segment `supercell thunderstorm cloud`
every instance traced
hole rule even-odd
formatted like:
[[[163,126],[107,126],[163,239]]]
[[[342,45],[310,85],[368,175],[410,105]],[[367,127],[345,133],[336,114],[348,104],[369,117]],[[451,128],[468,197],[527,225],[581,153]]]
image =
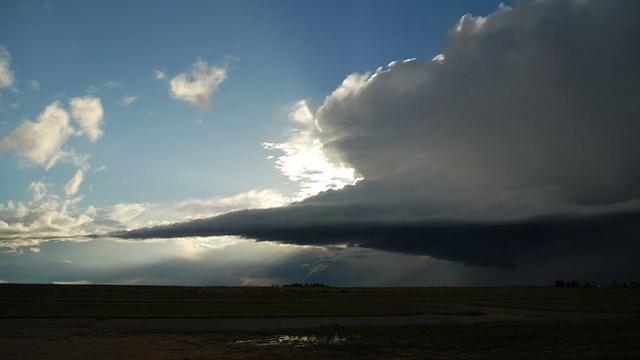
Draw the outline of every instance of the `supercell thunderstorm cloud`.
[[[638,277],[640,273],[634,259],[640,248],[640,44],[640,3],[636,1],[520,1],[512,7],[504,6],[486,17],[463,16],[449,32],[440,54],[432,60],[397,60],[373,73],[351,75],[312,112],[315,128],[313,140],[320,142],[325,157],[337,167],[351,168],[363,180],[338,190],[329,190],[281,208],[242,210],[204,219],[111,233],[112,238],[140,239],[227,235],[298,245],[342,245],[431,257],[476,266],[534,272],[548,266],[562,264],[587,277],[614,263],[616,270]]]
[[[108,1],[0,2],[0,45],[0,283],[74,283],[216,285],[269,285],[320,282],[334,286],[545,285],[558,279],[595,283],[640,281],[640,57],[640,2],[636,0],[567,0],[417,1],[361,0],[293,2],[218,1],[162,2],[139,0],[114,4]]]

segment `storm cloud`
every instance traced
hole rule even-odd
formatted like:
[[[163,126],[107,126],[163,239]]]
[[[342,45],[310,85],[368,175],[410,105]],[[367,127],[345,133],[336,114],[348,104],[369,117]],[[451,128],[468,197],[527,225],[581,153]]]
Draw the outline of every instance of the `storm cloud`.
[[[455,220],[424,222],[379,222],[362,220],[369,215],[376,215],[376,209],[352,206],[339,208],[293,205],[285,208],[237,211],[213,218],[165,226],[114,233],[113,236],[126,239],[171,238],[236,235],[260,241],[276,241],[289,244],[330,246],[339,245],[368,248],[414,255],[424,255],[445,260],[462,262],[468,265],[481,266],[493,266],[505,269],[517,269],[513,259],[524,253],[534,253],[560,246],[571,250],[572,254],[549,254],[550,257],[570,255],[581,252],[597,253],[603,257],[640,250],[637,240],[640,235],[640,210],[586,216],[564,215],[548,216],[514,221],[492,222],[471,222]],[[358,219],[348,216],[351,212],[359,214]]]
[[[607,204],[640,197],[640,144],[638,137],[640,126],[640,47],[636,38],[640,31],[640,5],[632,1],[523,1],[513,8],[505,7],[484,18],[465,15],[451,31],[441,54],[432,61],[408,60],[395,62],[371,75],[351,75],[327,98],[315,115],[326,152],[337,162],[351,166],[366,179],[379,179],[392,182],[428,179],[480,191],[487,189],[530,189],[534,187],[552,187],[563,193],[573,202],[581,204]],[[434,192],[433,183],[422,187],[423,191]]]
[[[238,211],[207,219],[111,234],[116,237],[133,239],[228,235],[302,245],[343,245],[427,256],[472,265],[516,269],[518,258],[536,259],[572,255],[585,259],[594,254],[610,262],[627,260],[637,250],[640,233],[640,75],[640,4],[636,1],[521,1],[513,7],[502,7],[487,17],[464,16],[450,31],[441,54],[428,61],[414,59],[394,62],[372,74],[351,74],[312,114],[323,153],[337,166],[352,168],[364,180],[339,190],[328,191],[283,208]]]

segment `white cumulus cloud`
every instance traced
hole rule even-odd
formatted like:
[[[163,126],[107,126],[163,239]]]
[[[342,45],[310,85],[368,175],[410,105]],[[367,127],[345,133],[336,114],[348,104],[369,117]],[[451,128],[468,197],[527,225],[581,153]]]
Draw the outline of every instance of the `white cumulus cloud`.
[[[83,135],[87,137],[90,141],[95,143],[102,134],[101,126],[103,122],[103,117],[104,113],[101,101],[98,97],[87,96],[82,98],[78,97],[70,99],[71,112],[73,117],[81,127]]]
[[[78,236],[86,234],[86,228],[95,218],[95,209],[91,207],[81,209],[77,205],[81,198],[61,200],[59,196],[51,191],[51,185],[40,181],[35,181],[30,184],[29,189],[33,195],[32,201],[20,202],[16,203],[9,201],[6,205],[0,204],[0,246],[13,249],[24,246],[36,246],[47,238],[55,238],[59,236]]]
[[[226,69],[214,66],[209,66],[206,62],[198,61],[192,67],[189,72],[181,73],[170,80],[170,90],[171,94],[174,98],[186,101],[199,106],[203,109],[209,109],[211,106],[211,99],[218,87],[226,78]],[[155,76],[158,77],[158,72]]]
[[[40,165],[47,169],[53,167],[58,161],[65,159],[81,167],[85,167],[89,156],[76,154],[73,149],[66,149],[65,145],[70,136],[84,136],[94,143],[102,134],[103,110],[100,98],[87,96],[83,98],[70,98],[71,115],[81,129],[78,129],[71,124],[69,113],[64,109],[59,101],[53,103],[47,106],[36,122],[29,120],[24,120],[22,124],[11,133],[0,141],[0,147],[5,151],[14,150],[26,165]]]
[[[521,1],[515,8],[503,7],[487,17],[464,16],[450,34],[440,56],[431,61],[409,60],[395,62],[371,75],[352,75],[326,99],[315,115],[324,151],[330,159],[353,168],[366,179],[381,181],[406,189],[407,183],[417,184],[412,190],[446,199],[450,193],[488,194],[492,192],[544,190],[547,194],[554,192],[557,200],[586,204],[608,204],[640,197],[640,143],[637,139],[640,89],[634,81],[640,74],[640,55],[635,34],[640,30],[637,18],[637,3],[598,1]]]
[[[67,154],[61,148],[66,141],[75,131],[69,121],[69,114],[61,107],[59,102],[55,102],[45,108],[44,112],[40,115],[37,122],[26,120],[15,130],[0,142],[0,146],[5,150],[10,150],[15,149],[18,155],[29,163],[40,165],[48,169]]]
[[[9,51],[4,47],[0,45],[0,89],[7,87],[11,87],[14,82],[14,75],[10,69],[10,65],[11,57]]]

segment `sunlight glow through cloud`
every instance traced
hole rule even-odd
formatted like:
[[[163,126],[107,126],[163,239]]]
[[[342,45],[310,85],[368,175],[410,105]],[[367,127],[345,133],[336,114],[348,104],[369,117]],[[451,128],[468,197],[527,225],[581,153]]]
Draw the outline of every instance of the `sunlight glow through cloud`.
[[[265,142],[263,145],[266,150],[281,150],[284,154],[277,158],[275,167],[291,180],[299,184],[299,190],[297,194],[298,200],[311,196],[330,189],[340,189],[359,180],[356,176],[353,169],[333,164],[325,155],[322,142],[318,139],[319,131],[315,124],[313,114],[305,100],[300,100],[291,108],[288,118],[296,125],[289,133],[289,139],[281,143],[275,143]]]

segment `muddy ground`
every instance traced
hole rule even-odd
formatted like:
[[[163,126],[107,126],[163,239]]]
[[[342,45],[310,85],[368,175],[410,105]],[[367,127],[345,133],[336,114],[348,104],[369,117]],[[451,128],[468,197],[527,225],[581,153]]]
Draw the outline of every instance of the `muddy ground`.
[[[554,336],[554,326],[560,321],[587,321],[592,324],[613,319],[634,318],[633,314],[562,312],[477,306],[448,302],[425,305],[424,314],[408,316],[279,318],[228,319],[219,318],[197,319],[0,319],[0,358],[7,360],[18,359],[264,359],[325,359],[329,358],[360,359],[459,359],[467,358],[486,359],[504,358],[509,359],[569,358],[574,359],[595,358],[639,358],[640,352],[628,344],[640,343],[640,333],[620,329],[621,334],[610,334],[614,340],[594,343],[581,341],[576,334]],[[422,324],[437,326],[450,323],[459,324],[487,323],[487,329],[496,324],[518,324],[515,328],[525,328],[531,324],[549,324],[548,333],[535,338],[519,337],[507,342],[498,339],[481,344],[458,341],[455,336],[430,343],[428,338],[416,343],[364,343],[353,344],[346,340],[316,342],[308,341],[282,341],[278,335],[291,335],[302,329],[326,325],[365,326],[385,325],[410,327]],[[589,326],[587,336],[594,336],[591,331],[598,326]]]

